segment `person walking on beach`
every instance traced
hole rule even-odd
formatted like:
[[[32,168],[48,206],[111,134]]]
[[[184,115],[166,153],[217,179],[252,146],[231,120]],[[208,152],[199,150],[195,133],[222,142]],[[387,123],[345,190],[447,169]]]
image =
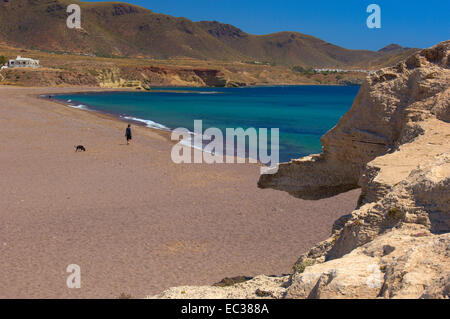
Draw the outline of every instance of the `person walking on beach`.
[[[131,127],[130,123],[126,129],[126,131],[125,136],[127,141],[127,145],[129,145],[129,142],[132,138]]]

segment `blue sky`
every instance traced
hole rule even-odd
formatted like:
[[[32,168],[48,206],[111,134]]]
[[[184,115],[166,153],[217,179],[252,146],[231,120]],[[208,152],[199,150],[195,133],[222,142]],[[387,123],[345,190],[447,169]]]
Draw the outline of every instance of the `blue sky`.
[[[162,13],[180,17],[185,17],[194,21],[209,20],[215,20],[234,25],[249,33],[256,34],[264,34],[282,31],[295,31],[315,36],[329,42],[348,48],[377,50],[391,43],[395,43],[409,47],[429,47],[441,41],[450,39],[450,0],[429,0],[425,1],[413,0],[336,0],[332,1],[328,0],[217,0],[127,0],[123,2],[136,4],[147,8],[157,13]],[[369,15],[366,11],[367,6],[373,3],[378,4],[381,8],[382,29],[369,29],[366,25],[366,20]]]

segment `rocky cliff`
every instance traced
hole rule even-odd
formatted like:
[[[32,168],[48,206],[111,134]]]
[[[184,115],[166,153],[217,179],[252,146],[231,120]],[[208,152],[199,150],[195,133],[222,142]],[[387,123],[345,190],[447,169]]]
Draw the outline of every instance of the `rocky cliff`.
[[[358,187],[363,190],[356,211],[335,221],[330,238],[316,245],[299,258],[290,276],[276,278],[263,276],[229,287],[185,287],[173,288],[155,297],[160,298],[372,298],[450,298],[450,69],[450,40],[411,56],[394,67],[383,69],[369,76],[363,85],[351,109],[336,126],[322,138],[323,153],[281,164],[277,174],[260,176],[259,186],[280,189],[300,198],[315,199],[331,196]]]
[[[94,71],[98,74],[97,79],[100,86],[105,87],[123,87],[125,83],[132,81],[139,82],[144,86],[158,85],[179,86],[202,86],[223,87],[227,85],[227,81],[225,80],[223,75],[219,70],[202,68],[191,68],[148,66],[124,66],[120,68],[110,68]]]
[[[0,71],[0,85],[41,86],[87,86],[111,88],[119,88],[128,87],[142,89],[147,89],[152,86],[178,86],[201,87],[209,86],[216,87],[234,86],[232,82],[228,81],[220,70],[203,68],[175,67],[143,66],[111,66],[109,65],[104,67],[100,66],[87,68],[78,70],[53,68],[27,69],[8,69]]]

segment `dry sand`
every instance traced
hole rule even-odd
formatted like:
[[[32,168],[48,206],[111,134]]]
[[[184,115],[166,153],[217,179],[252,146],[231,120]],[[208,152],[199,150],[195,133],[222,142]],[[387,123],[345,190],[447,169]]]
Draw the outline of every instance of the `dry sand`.
[[[171,286],[190,285],[208,285],[229,276],[288,273],[298,257],[315,243],[327,238],[334,220],[354,209],[360,191],[356,190],[332,198],[318,201],[304,201],[279,191],[257,189],[259,166],[249,164],[219,165],[175,165],[170,158],[171,145],[163,135],[144,127],[135,127],[133,145],[124,145],[125,122],[37,98],[36,94],[81,91],[77,89],[22,88],[0,87],[0,298],[117,298],[122,292],[138,297],[155,294]],[[77,263],[81,268],[81,289],[68,289],[66,285],[66,266]],[[85,144],[87,153],[74,153],[75,144]]]

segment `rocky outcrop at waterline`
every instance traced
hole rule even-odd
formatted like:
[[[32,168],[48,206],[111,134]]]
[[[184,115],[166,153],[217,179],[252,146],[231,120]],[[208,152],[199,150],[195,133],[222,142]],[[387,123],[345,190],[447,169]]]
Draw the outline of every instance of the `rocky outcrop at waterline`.
[[[260,277],[229,287],[180,287],[167,290],[154,298],[450,298],[450,40],[411,56],[394,67],[383,69],[367,77],[351,109],[332,130],[322,138],[323,153],[281,164],[277,174],[260,176],[259,187],[275,188],[305,199],[316,199],[335,195],[353,188],[362,188],[362,193],[356,210],[334,222],[330,238],[316,245],[299,258],[291,275],[283,277]]]

